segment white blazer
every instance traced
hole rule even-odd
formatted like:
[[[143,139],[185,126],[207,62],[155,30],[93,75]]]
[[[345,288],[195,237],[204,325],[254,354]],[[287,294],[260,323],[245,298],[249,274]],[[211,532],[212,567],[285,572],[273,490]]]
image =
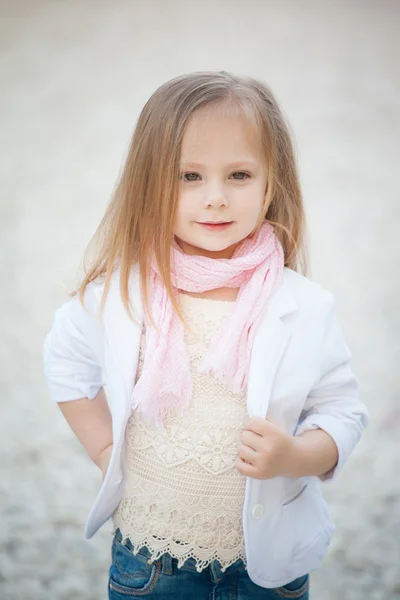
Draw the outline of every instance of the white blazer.
[[[337,445],[339,457],[338,464],[326,479],[335,479],[358,441],[368,421],[367,411],[357,395],[357,382],[349,366],[350,355],[334,312],[334,297],[318,285],[285,267],[281,284],[273,295],[255,337],[248,380],[247,409],[250,416],[271,417],[295,435],[310,429],[321,428],[331,436]],[[101,323],[98,313],[104,282],[93,282],[87,288],[84,308],[76,296],[70,299],[56,311],[53,325],[44,342],[44,369],[52,400],[60,402],[86,397],[93,399],[104,384],[111,410],[114,446],[107,473],[88,516],[85,528],[85,538],[91,538],[112,515],[120,501],[124,487],[125,432],[137,366],[142,322],[142,314],[138,269],[133,267],[129,285],[131,301],[139,322],[133,324],[123,306],[119,289],[119,271],[114,273]],[[247,478],[243,511],[243,525],[248,574],[257,585],[267,588],[279,587],[317,568],[325,554],[335,527],[321,492],[318,477],[306,477],[298,479],[276,477],[264,480]]]

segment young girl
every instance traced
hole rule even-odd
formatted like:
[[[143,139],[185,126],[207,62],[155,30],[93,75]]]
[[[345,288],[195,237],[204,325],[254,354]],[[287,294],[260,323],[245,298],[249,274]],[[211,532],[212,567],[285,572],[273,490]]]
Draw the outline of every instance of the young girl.
[[[103,483],[88,517],[84,534],[89,538],[111,517],[113,521],[112,563],[109,572],[109,599],[120,600],[134,595],[178,600],[308,598],[309,572],[319,567],[335,530],[318,481],[335,479],[357,443],[367,423],[367,411],[357,396],[357,383],[349,365],[350,355],[335,315],[333,296],[298,272],[304,268],[304,214],[292,147],[286,126],[272,93],[259,81],[222,72],[198,72],[169,80],[150,97],[139,118],[120,183],[95,236],[95,253],[78,292],[58,310],[44,345],[45,372],[52,397],[89,455],[103,472]]]

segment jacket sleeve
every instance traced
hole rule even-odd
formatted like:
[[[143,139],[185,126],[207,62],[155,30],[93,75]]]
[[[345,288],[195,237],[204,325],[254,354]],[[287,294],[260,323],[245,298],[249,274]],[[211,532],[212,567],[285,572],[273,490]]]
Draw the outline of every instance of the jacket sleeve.
[[[62,305],[55,313],[51,329],[45,338],[43,347],[44,355],[44,373],[51,398],[56,402],[69,401],[86,397],[92,400],[104,384],[101,363],[101,346],[99,334],[100,330],[98,317],[86,310],[86,294],[84,307],[76,295]],[[96,339],[99,346],[94,350]]]
[[[331,296],[325,321],[325,325],[320,356],[320,379],[311,390],[306,400],[295,434],[299,435],[308,430],[320,428],[328,433],[333,439],[337,446],[339,459],[336,466],[324,475],[320,476],[321,481],[335,481],[345,463],[358,442],[368,422],[368,413],[365,406],[358,397],[358,384],[350,366],[351,355],[345,341],[335,312],[334,301]]]

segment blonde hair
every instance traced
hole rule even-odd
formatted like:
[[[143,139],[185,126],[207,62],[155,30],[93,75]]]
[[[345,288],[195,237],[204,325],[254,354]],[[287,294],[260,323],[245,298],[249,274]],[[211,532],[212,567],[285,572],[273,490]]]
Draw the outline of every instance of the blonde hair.
[[[121,296],[128,314],[132,315],[128,284],[132,265],[139,264],[144,309],[151,319],[149,302],[148,275],[151,258],[155,255],[164,284],[176,311],[180,315],[171,280],[170,265],[170,253],[180,185],[179,177],[181,144],[187,123],[195,111],[206,108],[228,110],[247,118],[260,142],[267,169],[267,186],[265,198],[265,210],[261,215],[259,225],[266,219],[273,225],[284,250],[285,266],[306,274],[307,266],[304,238],[305,218],[293,147],[287,126],[270,88],[254,78],[236,76],[224,71],[218,72],[207,71],[181,75],[161,85],[147,101],[137,121],[124,167],[111,201],[84,255],[84,278],[72,295],[79,293],[82,303],[86,288],[90,282],[100,277],[106,277],[100,311],[103,310],[113,271],[119,266]]]

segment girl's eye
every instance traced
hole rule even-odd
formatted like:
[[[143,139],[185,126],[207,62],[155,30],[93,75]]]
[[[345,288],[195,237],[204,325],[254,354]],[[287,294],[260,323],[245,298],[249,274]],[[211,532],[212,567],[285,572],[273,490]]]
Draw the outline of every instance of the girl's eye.
[[[235,179],[240,180],[244,180],[244,179],[249,177],[249,175],[247,173],[243,172],[237,172],[233,173],[233,176],[238,175],[240,176],[238,177],[234,177]]]
[[[181,178],[186,181],[190,181],[192,182],[197,180],[196,178],[200,176],[196,173],[192,172],[188,172],[181,175]],[[250,177],[248,173],[242,172],[236,172],[232,174],[232,175],[235,180],[237,180],[241,181],[245,179]]]
[[[198,175],[197,173],[189,172],[190,173],[185,173],[181,176],[183,180],[190,181],[196,181],[196,177],[198,177]]]

